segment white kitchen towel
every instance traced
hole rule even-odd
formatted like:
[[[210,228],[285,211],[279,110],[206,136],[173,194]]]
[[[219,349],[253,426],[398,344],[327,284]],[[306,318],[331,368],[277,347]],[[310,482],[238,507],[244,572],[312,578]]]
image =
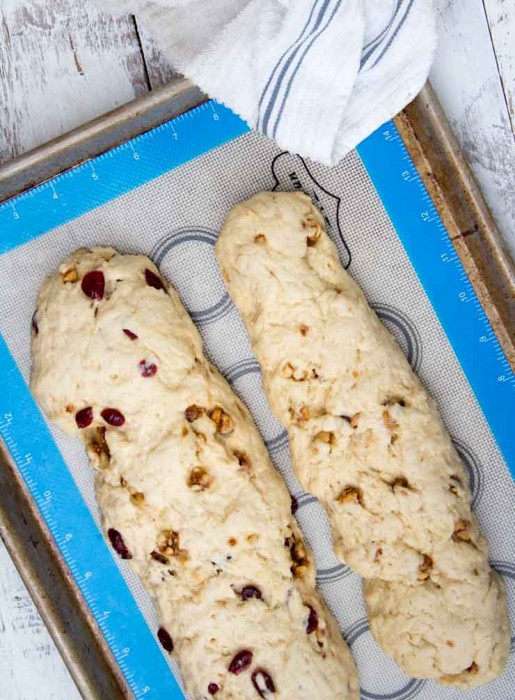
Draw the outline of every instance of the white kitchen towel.
[[[334,164],[376,128],[393,116],[414,98],[426,80],[434,53],[436,41],[433,0],[93,0],[103,9],[114,13],[129,12],[154,36],[164,54],[178,71],[191,79],[209,95],[230,107],[256,129],[276,141],[282,148],[327,164]]]

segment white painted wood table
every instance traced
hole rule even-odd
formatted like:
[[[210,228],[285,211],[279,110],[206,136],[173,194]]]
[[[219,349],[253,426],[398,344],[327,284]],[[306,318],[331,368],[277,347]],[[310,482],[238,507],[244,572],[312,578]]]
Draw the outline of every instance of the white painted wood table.
[[[116,19],[102,14],[81,0],[0,0],[0,162],[19,155],[29,149],[166,82],[174,73],[132,15]],[[498,224],[507,246],[515,259],[515,0],[436,0],[439,13],[440,41],[431,77],[433,85]],[[75,700],[79,695],[3,545],[0,540],[0,700]]]

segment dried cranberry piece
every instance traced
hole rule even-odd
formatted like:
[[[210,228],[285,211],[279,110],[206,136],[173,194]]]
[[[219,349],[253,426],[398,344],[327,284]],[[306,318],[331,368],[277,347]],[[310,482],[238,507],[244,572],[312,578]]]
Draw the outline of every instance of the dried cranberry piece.
[[[131,339],[129,340],[134,340],[138,339],[138,336],[134,333],[128,329],[125,329],[124,327],[123,332]]]
[[[147,268],[145,271],[145,278],[147,285],[148,285],[158,290],[166,290],[162,281],[154,272]]]
[[[250,665],[252,661],[253,653],[249,650],[245,649],[238,652],[232,659],[228,668],[229,672],[237,675],[246,670]]]
[[[173,641],[171,637],[167,631],[162,627],[160,627],[157,632],[157,636],[163,648],[169,653],[173,652],[174,646]]]
[[[104,295],[105,280],[103,272],[99,270],[94,270],[87,273],[83,278],[81,284],[81,288],[84,294],[94,300],[100,301]]]
[[[266,698],[269,693],[275,693],[276,689],[272,677],[264,669],[260,668],[252,672],[251,679],[253,684],[257,692],[261,698]]]
[[[75,420],[78,428],[81,429],[87,428],[93,421],[93,412],[92,407],[87,407],[78,411],[75,416]]]
[[[218,684],[214,683],[210,683],[208,686],[208,690],[209,694],[214,695],[218,692],[220,688],[219,688]]]
[[[242,588],[241,592],[241,596],[242,600],[246,601],[252,598],[262,599],[262,594],[259,588],[252,585],[249,585]]]
[[[110,425],[116,427],[122,426],[125,422],[125,418],[123,414],[118,410],[114,408],[106,408],[101,411],[101,415],[104,420]]]
[[[308,605],[310,611],[306,627],[307,634],[311,634],[317,629],[318,625],[318,615],[314,608]]]
[[[157,365],[144,359],[142,359],[138,364],[139,371],[142,377],[151,377],[155,375],[157,371]]]
[[[120,532],[113,528],[110,528],[107,533],[112,546],[115,551],[119,554],[122,559],[131,559],[132,555],[126,545],[124,541]]]
[[[36,310],[33,314],[31,322],[31,327],[36,336],[37,335],[39,331],[38,325],[36,321],[36,312],[37,314]]]
[[[292,495],[291,498],[291,512],[293,516],[297,511],[298,509],[298,502],[295,496]]]

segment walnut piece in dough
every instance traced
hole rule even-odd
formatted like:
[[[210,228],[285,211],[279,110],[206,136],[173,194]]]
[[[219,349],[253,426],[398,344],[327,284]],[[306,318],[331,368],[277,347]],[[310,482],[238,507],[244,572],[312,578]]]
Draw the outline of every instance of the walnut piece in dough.
[[[466,688],[483,684],[501,674],[509,654],[510,636],[506,599],[502,581],[489,567],[487,546],[471,508],[466,471],[455,450],[435,406],[410,367],[396,342],[372,311],[357,284],[340,265],[336,249],[326,233],[323,218],[306,195],[298,193],[261,193],[231,210],[215,248],[230,293],[243,318],[263,374],[264,385],[272,410],[288,431],[295,472],[305,489],[321,500],[332,522],[335,550],[339,557],[365,578],[364,588],[371,629],[377,641],[407,673]]]
[[[291,501],[285,485],[273,467],[249,413],[222,378],[203,357],[201,339],[174,290],[168,287],[151,261],[143,256],[120,255],[110,248],[81,249],[65,260],[57,272],[45,281],[38,296],[32,340],[32,390],[48,418],[84,442],[96,474],[96,493],[106,533],[114,550],[132,566],[155,601],[161,626],[157,635],[166,652],[176,655],[188,694],[195,699],[251,700],[258,697],[288,700],[358,700],[359,688],[353,659],[316,587],[313,561],[291,514]]]

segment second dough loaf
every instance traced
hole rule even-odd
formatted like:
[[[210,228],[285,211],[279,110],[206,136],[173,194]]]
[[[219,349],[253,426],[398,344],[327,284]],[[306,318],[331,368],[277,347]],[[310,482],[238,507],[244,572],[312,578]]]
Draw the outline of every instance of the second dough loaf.
[[[354,663],[336,625],[316,589],[312,555],[304,545],[292,514],[289,493],[272,465],[251,416],[221,376],[204,358],[200,337],[174,290],[166,286],[152,262],[143,256],[120,255],[108,247],[77,251],[44,283],[39,294],[33,326],[31,387],[47,416],[68,433],[79,437],[85,444],[96,475],[96,493],[106,533],[118,554],[130,563],[155,601],[161,625],[158,636],[166,651],[176,655],[189,696],[194,699],[245,700],[272,698],[279,700],[356,700],[359,693]]]
[[[215,249],[231,295],[243,317],[263,373],[265,389],[274,413],[288,430],[295,471],[304,488],[321,500],[332,522],[335,548],[339,557],[365,578],[365,596],[374,637],[407,673],[462,687],[481,685],[501,674],[508,656],[510,641],[506,599],[501,578],[489,566],[487,546],[471,508],[467,475],[433,403],[410,368],[402,352],[368,304],[360,289],[340,264],[335,247],[325,232],[323,219],[306,195],[295,193],[263,193],[236,207],[229,215]]]

